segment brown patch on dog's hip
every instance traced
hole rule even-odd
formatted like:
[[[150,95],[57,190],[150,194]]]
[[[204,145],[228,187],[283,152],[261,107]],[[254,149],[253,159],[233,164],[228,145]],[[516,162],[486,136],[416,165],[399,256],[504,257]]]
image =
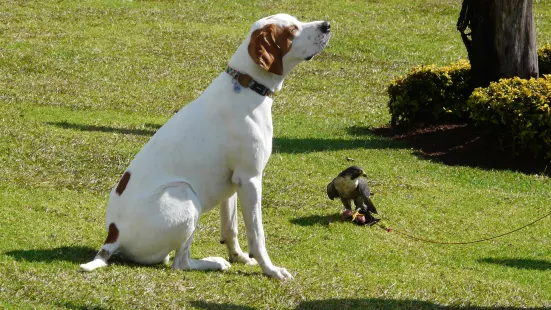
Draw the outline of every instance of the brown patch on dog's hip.
[[[121,196],[125,189],[130,179],[131,175],[129,171],[126,171],[121,178],[116,188],[116,193],[120,196]]]
[[[109,226],[108,233],[107,237],[104,243],[105,244],[109,244],[114,243],[118,240],[119,232],[118,228],[116,227],[115,223],[111,223]]]

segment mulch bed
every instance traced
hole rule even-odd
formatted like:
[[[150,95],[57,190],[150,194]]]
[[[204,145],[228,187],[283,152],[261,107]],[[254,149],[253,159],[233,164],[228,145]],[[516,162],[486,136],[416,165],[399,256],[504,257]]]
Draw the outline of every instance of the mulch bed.
[[[527,152],[520,150],[514,150],[511,146],[510,140],[500,137],[494,132],[486,128],[462,123],[454,123],[452,124],[441,124],[405,129],[395,129],[388,127],[375,128],[370,131],[377,135],[389,138],[396,141],[402,141],[415,150],[414,153],[422,158],[439,162],[449,165],[454,165],[478,167],[484,169],[493,169],[518,171],[529,174],[551,174],[551,162],[542,158],[536,158]]]

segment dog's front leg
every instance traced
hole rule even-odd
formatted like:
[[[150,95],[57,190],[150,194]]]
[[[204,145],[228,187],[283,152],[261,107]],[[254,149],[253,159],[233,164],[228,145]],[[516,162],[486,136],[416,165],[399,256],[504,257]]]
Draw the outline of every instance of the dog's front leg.
[[[237,262],[249,265],[255,265],[256,261],[245,253],[241,250],[238,239],[237,205],[237,194],[234,194],[232,197],[221,203],[220,208],[221,230],[221,235],[220,242],[226,245],[230,262],[233,263]]]
[[[250,255],[256,259],[260,265],[264,274],[281,280],[292,279],[292,275],[284,268],[278,267],[273,265],[268,255],[265,244],[265,239],[262,221],[261,206],[261,176],[251,176],[235,174],[231,180],[238,185],[237,192],[242,205],[242,211],[247,232],[248,248]]]

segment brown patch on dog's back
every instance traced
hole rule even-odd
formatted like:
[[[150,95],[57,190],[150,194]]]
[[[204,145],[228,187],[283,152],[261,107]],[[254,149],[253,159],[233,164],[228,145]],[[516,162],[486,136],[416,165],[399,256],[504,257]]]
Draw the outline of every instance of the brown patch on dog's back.
[[[131,175],[129,171],[126,171],[121,178],[118,184],[116,189],[116,193],[120,196],[124,191],[130,179]]]
[[[115,243],[118,239],[119,233],[119,231],[114,222],[109,225],[108,233],[107,237],[104,243],[105,244]]]

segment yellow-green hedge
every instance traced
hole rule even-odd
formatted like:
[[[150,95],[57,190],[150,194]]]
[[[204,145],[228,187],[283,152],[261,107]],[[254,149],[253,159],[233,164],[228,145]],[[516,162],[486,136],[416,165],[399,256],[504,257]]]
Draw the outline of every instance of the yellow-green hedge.
[[[460,119],[468,115],[465,109],[465,103],[470,94],[469,89],[470,63],[464,60],[446,67],[420,66],[414,68],[406,75],[398,78],[391,82],[387,89],[390,100],[388,105],[392,118],[392,126],[405,125],[416,123],[431,123],[437,121],[447,121]]]
[[[391,82],[387,89],[387,93],[390,99],[388,104],[391,117],[391,125],[394,126],[463,120],[468,119],[469,112],[466,102],[470,95],[469,89],[470,77],[470,65],[468,61],[464,60],[446,67],[420,66],[414,68],[406,75],[398,78]],[[538,58],[540,75],[551,74],[551,44],[548,44],[538,50]]]
[[[497,82],[492,82],[487,88],[478,88],[474,90],[467,103],[471,119],[479,123],[495,124],[512,139],[513,145],[532,151],[536,155],[544,155],[551,160],[551,75],[544,75],[542,78],[528,80],[519,78],[502,79]]]

